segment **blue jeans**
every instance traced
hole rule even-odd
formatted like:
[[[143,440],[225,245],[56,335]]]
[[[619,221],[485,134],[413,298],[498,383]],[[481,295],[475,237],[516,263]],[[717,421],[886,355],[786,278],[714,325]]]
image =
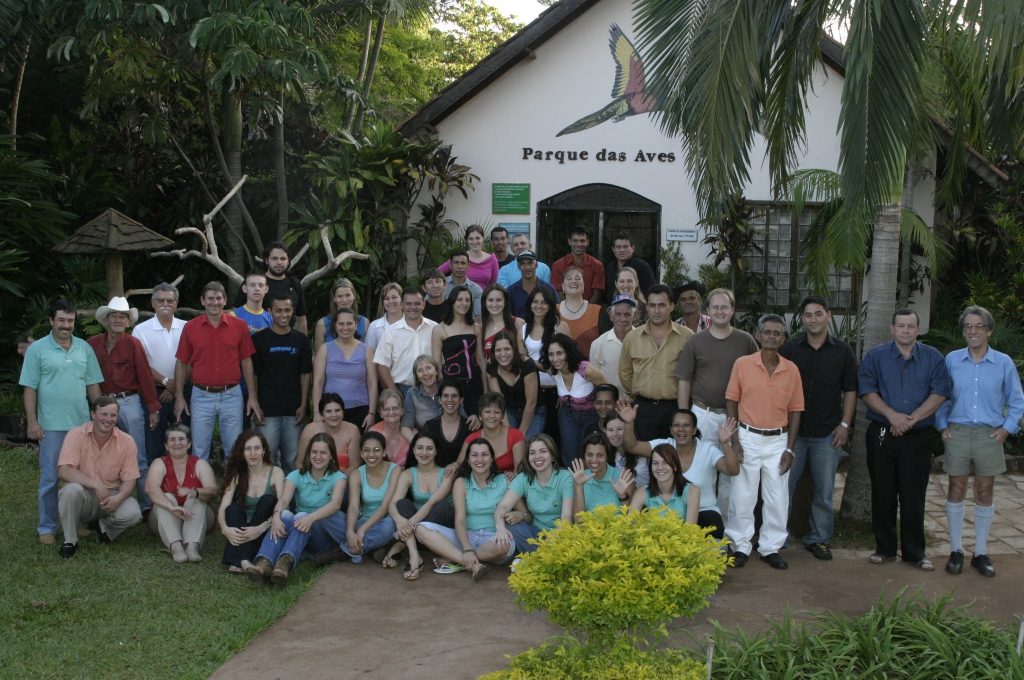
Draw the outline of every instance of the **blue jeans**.
[[[117,399],[119,407],[117,427],[131,436],[137,448],[137,460],[140,476],[137,482],[137,494],[140,507],[143,511],[148,510],[152,504],[145,492],[145,482],[149,466],[146,449],[147,411],[142,402],[139,394]]]
[[[61,448],[68,431],[45,430],[43,438],[39,443],[40,479],[38,493],[39,524],[37,530],[37,534],[57,534],[59,526],[58,499],[58,483],[57,464]]]
[[[212,449],[212,439],[215,420],[219,425],[220,437],[225,459],[229,457],[235,441],[242,432],[244,402],[240,386],[236,386],[222,393],[211,393],[198,388],[192,390],[190,410],[192,426],[193,454],[204,460],[208,460]]]
[[[519,522],[514,524],[506,524],[506,527],[512,535],[514,539],[516,553],[524,553],[536,551],[539,545],[528,543],[529,539],[538,537],[540,532],[536,527],[526,522]]]
[[[543,432],[546,420],[547,410],[545,406],[537,405],[528,431],[523,433],[527,440],[534,436]],[[509,408],[507,414],[510,426],[514,427],[518,429],[522,419],[523,409]]]
[[[296,424],[294,416],[283,416],[279,417],[265,417],[263,424],[258,427],[259,431],[265,436],[269,444],[272,458],[275,465],[281,466],[286,474],[295,469],[295,465],[300,426]]]
[[[598,417],[595,410],[579,410],[571,408],[567,403],[562,403],[558,410],[558,419],[561,442],[561,458],[564,467],[568,468],[573,460],[582,456],[582,443],[587,434],[596,428]]]
[[[391,517],[385,516],[368,530],[363,537],[363,553],[355,553],[347,546],[347,539],[339,542],[340,549],[351,557],[353,563],[361,563],[365,555],[370,553],[379,548],[387,546],[395,541],[394,535],[396,531],[396,525]],[[357,529],[361,527],[366,521],[357,521]]]
[[[812,501],[809,520],[811,529],[803,538],[804,543],[809,546],[818,543],[828,544],[832,540],[834,523],[833,510],[833,496],[836,471],[842,453],[841,450],[832,446],[832,434],[825,437],[798,437],[794,447],[795,458],[789,474],[789,487],[790,501],[806,466],[809,466],[812,483]]]
[[[146,446],[147,462],[151,463],[165,454],[165,434],[167,426],[174,422],[174,399],[172,398],[168,403],[160,402],[161,406],[159,411],[160,419],[158,426],[154,429],[146,429]],[[184,394],[187,404],[191,399],[191,384],[185,384]],[[190,416],[183,411],[181,418],[183,424],[190,426]],[[165,392],[165,388],[157,386],[157,395],[161,395]]]
[[[293,565],[298,563],[307,545],[314,552],[320,552],[344,540],[346,529],[346,514],[340,511],[330,516],[314,522],[309,532],[302,532],[294,528],[294,522],[309,513],[302,512],[294,514],[285,509],[281,514],[281,520],[288,534],[284,539],[276,539],[270,530],[266,533],[257,556],[266,558],[273,564],[284,554],[292,557]]]

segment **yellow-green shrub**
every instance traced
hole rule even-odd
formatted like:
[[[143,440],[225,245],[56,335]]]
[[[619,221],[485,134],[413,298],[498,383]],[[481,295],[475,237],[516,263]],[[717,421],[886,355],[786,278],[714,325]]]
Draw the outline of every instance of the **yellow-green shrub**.
[[[688,657],[684,651],[669,649],[640,650],[624,639],[613,640],[605,647],[596,648],[592,645],[583,646],[574,638],[566,638],[554,643],[547,643],[518,655],[512,659],[508,669],[487,674],[480,680],[703,680],[706,674],[705,665]]]
[[[675,514],[646,511],[626,514],[620,507],[605,506],[577,516],[576,524],[558,524],[554,530],[541,533],[538,550],[523,556],[509,582],[524,610],[545,610],[552,621],[566,628],[583,633],[591,640],[608,640],[613,636],[625,633],[634,638],[680,616],[690,617],[707,606],[710,596],[717,590],[726,567],[726,560],[721,551],[721,543],[708,535],[708,531],[684,522]]]

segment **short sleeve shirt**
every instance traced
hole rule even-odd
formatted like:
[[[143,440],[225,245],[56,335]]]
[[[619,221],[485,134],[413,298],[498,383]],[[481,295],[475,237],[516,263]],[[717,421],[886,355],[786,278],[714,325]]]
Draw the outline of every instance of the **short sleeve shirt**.
[[[86,386],[103,383],[103,376],[95,353],[85,340],[72,336],[70,349],[65,350],[49,334],[30,345],[25,355],[19,380],[19,385],[37,390],[37,418],[43,430],[67,431],[90,420]]]
[[[800,372],[794,364],[780,355],[775,369],[770,376],[762,361],[761,353],[740,357],[734,364],[726,393],[726,400],[738,402],[738,414],[741,422],[756,428],[769,429],[786,427],[788,423],[788,413],[804,411],[804,400]]]
[[[602,479],[598,480],[596,477],[592,477],[585,482],[584,487],[585,509],[589,511],[604,505],[619,505],[624,504],[612,484],[620,479],[620,471],[615,467],[608,465]]]
[[[110,438],[100,447],[92,436],[94,424],[90,421],[69,431],[64,440],[58,460],[58,466],[68,466],[76,468],[88,477],[101,480],[105,487],[109,489],[118,487],[124,482],[133,482],[140,477],[136,452],[136,445],[130,436],[115,427]]]
[[[193,383],[210,386],[238,385],[241,375],[240,362],[254,354],[255,350],[247,325],[241,320],[226,314],[222,315],[216,328],[208,321],[208,315],[204,314],[187,322],[181,336],[176,356],[183,363],[191,365]]]
[[[471,473],[465,480],[466,490],[466,529],[471,530],[484,530],[495,531],[494,514],[496,507],[507,490],[508,486],[505,476],[501,474],[496,474],[485,487],[479,487]]]
[[[285,479],[295,485],[295,498],[296,510],[300,512],[311,513],[321,508],[331,500],[334,486],[339,479],[347,479],[345,473],[336,470],[326,474],[319,480],[314,479],[310,472],[302,473],[298,470],[292,470]]]
[[[563,501],[567,498],[571,498],[573,493],[573,484],[571,475],[565,470],[555,470],[546,485],[541,485],[536,477],[531,481],[527,479],[526,475],[521,473],[514,478],[509,488],[525,500],[528,508],[533,517],[532,525],[541,530],[549,530],[554,528],[555,521],[561,517]]]

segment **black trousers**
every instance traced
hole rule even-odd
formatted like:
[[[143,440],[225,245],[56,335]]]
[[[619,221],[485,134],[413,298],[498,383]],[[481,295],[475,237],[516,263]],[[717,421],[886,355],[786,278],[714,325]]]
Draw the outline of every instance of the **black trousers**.
[[[635,433],[638,440],[645,441],[670,437],[671,417],[677,409],[677,399],[652,400],[638,395],[635,400],[637,405],[637,413],[635,425]]]
[[[703,528],[713,528],[712,536],[717,539],[722,539],[724,536],[724,524],[721,516],[717,511],[709,510],[705,510],[698,513],[697,525]]]
[[[899,437],[894,437],[888,427],[872,420],[866,434],[867,462],[872,485],[872,522],[877,554],[893,558],[897,553],[897,508],[899,516],[899,544],[903,561],[916,562],[925,557],[924,516],[926,494],[931,468],[935,429],[928,427],[913,430]]]
[[[236,500],[225,509],[225,522],[230,527],[242,527],[259,525],[271,518],[278,499],[274,493],[268,493],[259,498],[251,521],[247,516],[245,507],[243,502]],[[256,539],[237,546],[226,541],[223,554],[222,563],[228,565],[239,566],[242,560],[253,561],[261,546],[263,535]]]
[[[448,499],[434,504],[426,516],[422,520],[450,528],[454,527],[454,511],[452,503]],[[416,513],[416,509],[411,499],[407,498],[402,498],[397,501],[396,506],[400,515],[406,519],[410,518]]]

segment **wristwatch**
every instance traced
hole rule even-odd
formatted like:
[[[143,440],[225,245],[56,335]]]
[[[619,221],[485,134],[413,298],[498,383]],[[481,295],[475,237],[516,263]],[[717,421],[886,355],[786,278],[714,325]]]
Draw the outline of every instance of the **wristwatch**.
[[[169,381],[169,379],[168,377],[164,377],[161,381],[161,385],[164,387],[166,387]]]
[[[850,429],[850,425],[846,422],[842,422],[841,421],[840,426],[848,430]]]

